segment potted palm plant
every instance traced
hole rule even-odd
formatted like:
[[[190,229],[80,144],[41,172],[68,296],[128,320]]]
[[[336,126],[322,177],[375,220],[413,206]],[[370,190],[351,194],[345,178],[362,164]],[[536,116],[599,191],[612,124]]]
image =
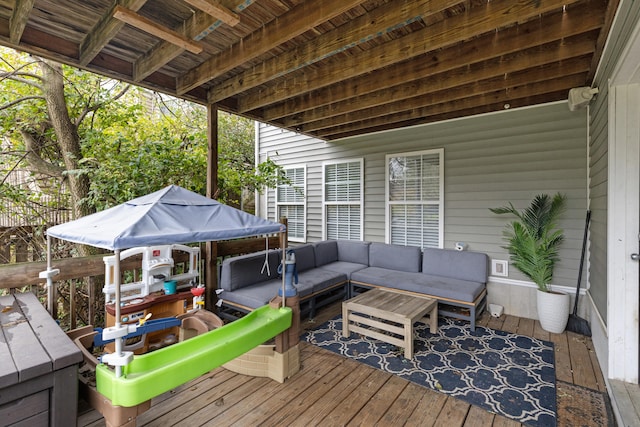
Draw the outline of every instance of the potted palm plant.
[[[532,201],[529,207],[520,212],[510,202],[508,206],[489,209],[495,214],[513,214],[517,219],[508,223],[504,235],[507,245],[503,247],[509,251],[511,263],[520,271],[537,285],[537,308],[539,321],[544,330],[555,333],[561,333],[565,329],[569,316],[570,298],[569,294],[552,291],[550,287],[553,275],[555,264],[559,259],[559,247],[564,240],[563,230],[557,228],[557,220],[565,208],[566,197],[558,193],[552,197],[546,194],[537,195]]]

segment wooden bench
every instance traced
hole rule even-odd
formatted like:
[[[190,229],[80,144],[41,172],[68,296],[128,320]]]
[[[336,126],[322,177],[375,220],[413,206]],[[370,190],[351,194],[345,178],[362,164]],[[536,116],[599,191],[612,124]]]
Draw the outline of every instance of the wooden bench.
[[[0,347],[0,413],[0,424],[5,425],[54,426],[74,426],[77,420],[78,366],[82,359],[81,350],[71,341],[32,293],[16,294],[0,297],[0,322],[1,326]]]

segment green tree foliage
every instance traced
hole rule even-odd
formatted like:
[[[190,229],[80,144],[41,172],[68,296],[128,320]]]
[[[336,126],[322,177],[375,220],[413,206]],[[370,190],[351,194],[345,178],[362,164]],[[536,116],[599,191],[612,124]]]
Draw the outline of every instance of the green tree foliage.
[[[85,207],[78,214],[90,213],[157,190],[169,184],[176,184],[202,194],[206,191],[207,127],[206,107],[161,95],[66,66],[47,66],[41,59],[3,49],[0,68],[0,125],[4,137],[0,159],[2,198],[11,198],[15,204],[46,194],[59,194],[69,191],[69,182],[80,177],[88,182],[85,190],[62,202]],[[252,192],[272,185],[279,169],[271,159],[254,169],[254,125],[250,120],[221,112],[219,116],[219,133],[218,200],[236,206],[241,206],[243,190]],[[60,143],[67,137],[52,122],[52,111],[47,102],[47,91],[57,90],[46,85],[47,75],[43,70],[63,73],[63,94],[69,119],[69,132],[77,135],[79,148],[76,152]],[[31,184],[15,186],[7,178],[18,171],[26,171]]]

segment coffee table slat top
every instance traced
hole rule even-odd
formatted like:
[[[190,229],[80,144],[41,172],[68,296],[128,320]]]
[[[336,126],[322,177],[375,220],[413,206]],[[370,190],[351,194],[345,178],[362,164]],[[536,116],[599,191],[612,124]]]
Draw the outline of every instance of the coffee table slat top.
[[[389,320],[398,319],[400,323],[405,318],[414,319],[422,316],[422,314],[430,310],[425,303],[425,300],[435,303],[437,302],[430,298],[404,294],[375,288],[347,301],[350,309],[354,311],[364,310],[365,313],[375,315],[377,311],[385,312],[384,318],[389,318]]]

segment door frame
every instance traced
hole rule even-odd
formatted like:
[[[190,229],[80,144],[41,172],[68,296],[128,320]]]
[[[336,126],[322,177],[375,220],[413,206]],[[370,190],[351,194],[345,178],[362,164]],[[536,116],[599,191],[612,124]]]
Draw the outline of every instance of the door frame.
[[[608,168],[607,271],[607,292],[608,378],[637,384],[639,379],[640,361],[640,328],[638,314],[640,310],[640,278],[638,261],[631,260],[630,254],[640,252],[639,244],[640,224],[640,78],[637,59],[640,55],[640,25],[637,25],[627,45],[609,82],[608,92],[609,124]]]

